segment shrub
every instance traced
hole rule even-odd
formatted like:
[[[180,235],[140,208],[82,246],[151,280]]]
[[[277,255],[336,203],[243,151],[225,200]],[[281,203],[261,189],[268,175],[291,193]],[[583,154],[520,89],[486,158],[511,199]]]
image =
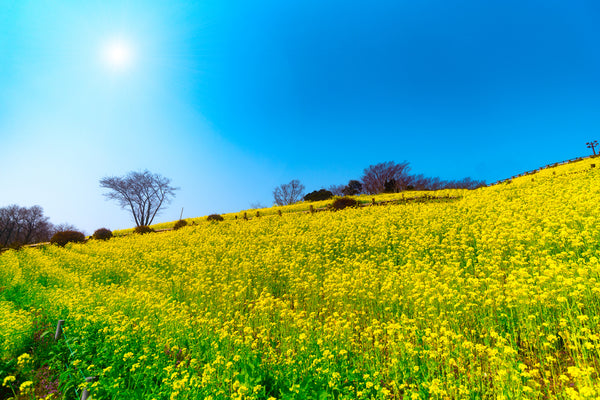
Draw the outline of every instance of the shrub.
[[[173,229],[176,230],[177,230],[183,227],[188,225],[188,222],[185,220],[179,220],[174,224]]]
[[[341,197],[341,198],[334,199],[336,200],[331,204],[331,208],[334,210],[340,210],[349,207],[357,207],[359,204],[357,200],[353,198],[349,197]]]
[[[209,221],[223,221],[224,219],[221,215],[217,214],[212,214],[207,217],[208,222]]]
[[[23,246],[24,244],[19,241],[15,241],[9,245],[8,248],[16,250],[20,250]]]
[[[148,226],[137,226],[135,229],[135,233],[142,234],[150,233],[154,232],[154,229],[153,229]]]
[[[65,231],[61,231],[54,234],[50,240],[50,244],[55,244],[62,247],[66,245],[67,243],[72,242],[85,242],[85,236],[83,233],[76,231],[69,230]]]
[[[104,228],[100,228],[95,231],[92,235],[93,239],[100,240],[107,240],[113,237],[113,234],[111,230]]]
[[[333,197],[333,195],[331,191],[325,189],[321,189],[318,191],[314,191],[304,196],[304,200],[307,201],[317,201],[326,200],[332,197]]]

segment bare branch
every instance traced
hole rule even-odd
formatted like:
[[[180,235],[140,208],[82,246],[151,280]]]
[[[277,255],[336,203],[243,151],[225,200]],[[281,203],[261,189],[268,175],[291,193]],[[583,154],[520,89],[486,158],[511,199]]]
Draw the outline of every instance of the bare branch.
[[[170,203],[171,199],[175,196],[175,192],[178,188],[170,186],[170,179],[164,177],[158,174],[154,174],[146,170],[142,172],[129,172],[125,177],[105,177],[100,180],[100,187],[111,190],[103,195],[109,199],[116,200],[122,209],[130,209],[136,226],[150,225],[156,216],[166,204]]]
[[[16,205],[0,208],[0,247],[10,246],[14,244],[27,244],[36,242],[47,241],[51,237],[52,225],[47,218],[43,214],[43,209],[39,206],[34,206],[30,208],[22,207]]]
[[[406,189],[410,182],[411,178],[409,174],[410,168],[408,162],[405,162],[397,164],[394,162],[391,161],[369,166],[364,171],[362,179],[363,190],[370,194],[376,194],[388,191],[398,192]]]
[[[300,200],[302,197],[303,192],[305,188],[300,182],[299,180],[295,179],[286,184],[283,184],[275,188],[273,192],[274,202],[278,205],[285,205],[292,204]]]

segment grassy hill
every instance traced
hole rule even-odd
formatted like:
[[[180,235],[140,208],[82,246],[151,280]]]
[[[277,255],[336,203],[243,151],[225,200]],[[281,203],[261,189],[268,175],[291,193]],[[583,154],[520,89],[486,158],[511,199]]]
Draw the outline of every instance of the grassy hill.
[[[198,218],[194,226],[159,234],[135,235],[78,245],[9,251],[0,255],[0,372],[5,394],[32,392],[40,399],[58,387],[56,398],[77,398],[85,376],[99,376],[96,382],[87,384],[94,399],[258,399],[595,398],[600,395],[599,363],[600,329],[600,171],[591,158],[574,163],[550,168],[491,187],[460,192],[461,199],[450,202],[406,202],[332,212],[277,214],[278,207],[260,211],[269,217],[245,220],[229,215],[224,222],[210,223]],[[65,320],[64,336],[54,343],[54,328],[58,319]],[[415,192],[377,197],[377,201],[396,196],[419,196]],[[305,202],[284,211],[308,210]]]

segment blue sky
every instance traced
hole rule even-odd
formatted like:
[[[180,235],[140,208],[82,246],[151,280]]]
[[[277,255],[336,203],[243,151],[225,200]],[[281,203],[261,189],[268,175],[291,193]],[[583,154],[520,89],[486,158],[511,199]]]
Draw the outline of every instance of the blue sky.
[[[89,233],[102,226],[115,230],[133,225],[129,214],[103,198],[98,182],[102,177],[146,169],[167,176],[182,190],[157,221],[178,219],[182,206],[186,217],[237,211],[257,202],[270,206],[274,186],[299,178],[309,191],[359,178],[367,165],[385,161],[410,161],[412,172],[449,179],[469,177],[490,182],[557,161],[589,154],[584,142],[600,138],[600,53],[597,47],[600,37],[600,6],[594,1],[371,1],[180,1],[4,1],[0,5],[0,184],[0,204],[41,205],[54,223],[69,222]],[[128,61],[117,66],[107,59],[106,52],[120,42]]]

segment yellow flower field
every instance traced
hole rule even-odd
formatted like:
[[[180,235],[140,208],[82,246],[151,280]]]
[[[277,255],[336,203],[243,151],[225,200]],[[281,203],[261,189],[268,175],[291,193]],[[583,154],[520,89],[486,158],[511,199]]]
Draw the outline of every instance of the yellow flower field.
[[[64,398],[71,398],[86,385],[83,376],[99,376],[96,382],[86,384],[95,399],[500,399],[600,399],[600,171],[589,159],[518,178],[511,182],[461,193],[456,201],[373,206],[334,212],[277,214],[277,208],[264,210],[265,218],[210,223],[200,218],[196,225],[170,232],[130,236],[82,244],[10,251],[0,255],[0,314],[16,317],[0,324],[4,332],[15,330],[15,321],[33,336],[33,320],[51,327],[60,319],[65,319],[65,337],[53,345],[62,362],[48,361],[61,377]],[[2,357],[17,357],[14,341],[2,339]]]
[[[235,213],[226,213],[221,216],[226,220],[243,219],[245,214],[248,219],[254,218],[258,210],[260,216],[268,216],[291,213],[304,212],[309,212],[311,204],[315,210],[322,210],[332,203],[334,199],[311,202],[304,201],[284,206],[274,206],[269,208],[259,209],[250,209]],[[375,195],[364,195],[351,196],[362,204],[370,204],[374,198],[376,202],[388,202],[398,200],[415,199],[427,195],[439,197],[460,197],[467,192],[465,189],[445,189],[432,192],[408,191],[400,193],[391,193]],[[151,227],[156,230],[162,230],[172,228],[176,221],[153,224]],[[186,221],[191,224],[196,224],[208,221],[206,217],[199,217],[197,218],[187,218]],[[116,236],[121,236],[135,232],[134,228],[119,230],[112,232]]]

